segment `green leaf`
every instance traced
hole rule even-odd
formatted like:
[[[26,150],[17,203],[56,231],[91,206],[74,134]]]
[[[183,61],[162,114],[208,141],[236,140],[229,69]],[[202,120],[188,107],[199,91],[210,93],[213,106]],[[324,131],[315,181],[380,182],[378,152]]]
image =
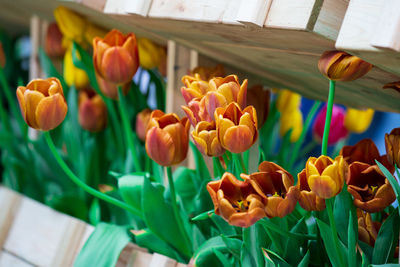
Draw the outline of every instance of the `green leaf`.
[[[118,178],[118,184],[119,192],[123,200],[128,204],[136,209],[140,211],[142,207],[141,200],[142,202],[142,189],[144,181],[148,175],[147,173],[131,173],[133,174],[128,174]]]
[[[306,254],[300,262],[299,261],[298,267],[305,267],[309,266],[310,258],[310,251],[308,250]]]
[[[89,210],[89,220],[90,224],[94,225],[95,226],[99,224],[101,220],[101,210],[99,202],[99,199],[95,198],[92,203]]]
[[[191,221],[198,221],[205,220],[210,218],[214,212],[214,210],[209,210],[211,211],[207,211],[200,214],[191,219]]]
[[[212,250],[213,252],[217,257],[221,263],[222,263],[223,267],[231,267],[231,265],[227,257],[222,253],[218,250],[213,248]]]
[[[276,262],[278,266],[287,267],[291,267],[291,265],[289,264],[281,257],[276,253],[271,250],[263,248],[262,248],[264,256],[267,259],[274,262],[274,265]]]
[[[252,259],[253,257],[252,262],[256,263],[256,266],[264,266],[265,264],[264,257],[262,251],[262,247],[263,247],[267,244],[266,239],[267,237],[262,226],[263,225],[261,225],[257,223],[247,228],[243,228],[243,240],[246,252],[248,252]]]
[[[367,262],[366,265],[368,266],[372,259],[373,252],[373,248],[370,245],[359,240],[358,239],[358,244],[361,249],[363,253],[362,254],[362,260],[363,262]],[[363,264],[362,264],[363,266],[365,265]]]
[[[39,54],[40,65],[42,68],[44,72],[47,77],[55,77],[59,79],[64,90],[64,94],[66,94],[69,88],[65,81],[63,76],[59,73],[53,64],[52,60],[48,57],[42,47],[40,47],[38,52]]]
[[[397,210],[394,210],[390,215],[383,223],[379,231],[374,247],[372,258],[372,264],[383,264],[387,263],[393,256],[394,251],[397,245],[398,238],[399,232],[399,216]]]
[[[386,167],[376,160],[375,161],[376,163],[380,169],[389,181],[396,195],[396,197],[399,203],[400,203],[400,186],[396,179],[395,178]],[[397,170],[397,167],[396,168]]]
[[[352,266],[356,267],[358,266],[357,261],[357,251],[356,244],[358,237],[358,222],[356,212],[354,208],[351,208],[349,212],[350,214],[349,218],[348,231],[348,266],[352,267]]]
[[[178,227],[177,219],[174,215],[171,204],[166,201],[163,196],[163,189],[152,184],[149,179],[144,179],[144,184],[142,188],[142,200],[141,198],[143,216],[147,226],[152,232],[175,248],[184,255],[189,258],[191,257],[191,248],[188,247]]]
[[[55,209],[58,211],[62,212],[82,220],[86,220],[87,219],[88,211],[87,206],[85,202],[82,198],[76,197],[78,196],[64,194],[60,196],[52,198],[51,200],[46,202],[46,204]]]
[[[347,187],[345,183],[343,190],[335,197],[334,209],[334,213],[335,223],[337,227],[337,231],[341,241],[347,246],[348,238],[349,215],[349,212],[343,212],[346,211],[350,211],[354,207],[352,198],[351,197],[347,190]]]
[[[303,255],[301,253],[301,246],[307,241],[304,239],[292,236],[288,236],[288,238],[286,242],[284,258],[292,265],[297,265],[301,260]],[[307,234],[308,228],[307,230],[307,226],[305,222],[305,218],[303,216],[290,231],[291,233],[302,234]],[[287,218],[282,218],[283,221]]]
[[[93,266],[102,267],[115,266],[118,260],[119,255],[125,246],[130,242],[130,238],[128,232],[128,228],[126,227],[103,223],[99,223],[96,227],[94,231],[90,236],[81,250],[76,259],[74,265],[76,267],[80,267]]]
[[[329,258],[333,266],[335,266],[340,267],[341,265],[339,259],[340,256],[337,254],[337,250],[335,242],[332,236],[330,226],[318,219],[316,219],[318,227],[319,227],[321,235],[322,238]]]
[[[198,177],[200,177],[202,181],[203,180],[207,180],[207,181],[211,180],[211,176],[209,172],[208,168],[204,160],[203,156],[199,151],[196,146],[191,140],[190,142],[190,146],[193,152],[194,157],[196,166],[196,170],[198,174]]]

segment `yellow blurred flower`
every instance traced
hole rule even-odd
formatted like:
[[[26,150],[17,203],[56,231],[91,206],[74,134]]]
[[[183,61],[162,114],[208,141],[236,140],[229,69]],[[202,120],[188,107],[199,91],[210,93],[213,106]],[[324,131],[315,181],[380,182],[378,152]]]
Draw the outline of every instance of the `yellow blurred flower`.
[[[365,132],[369,127],[373,119],[374,114],[374,110],[372,109],[358,110],[359,109],[348,108],[346,113],[345,118],[344,124],[348,131],[359,134]]]
[[[76,67],[73,63],[72,54],[72,47],[70,47],[66,52],[64,58],[63,75],[66,82],[68,86],[70,86],[74,85],[77,89],[81,89],[86,88],[89,84],[89,80],[87,75],[85,71]],[[78,54],[78,58],[80,57]]]
[[[290,140],[292,143],[296,142],[299,138],[301,134],[303,127],[303,118],[302,113],[299,109],[295,109],[290,111],[286,111],[281,114],[280,121],[280,135],[283,137],[291,128],[292,130]]]
[[[83,41],[84,33],[86,26],[86,20],[78,14],[63,6],[58,6],[54,11],[54,16],[62,34],[67,38],[75,41],[81,44]]]
[[[285,89],[278,91],[278,94],[276,102],[276,106],[279,112],[283,113],[285,112],[289,112],[299,108],[300,107],[301,99],[301,95],[298,94],[286,89]]]
[[[158,67],[161,63],[162,60],[164,56],[164,51],[163,47],[157,44],[146,38],[139,38],[138,41],[139,59],[141,67],[145,69],[152,69]]]
[[[91,44],[93,43],[93,39],[96,37],[104,38],[104,37],[107,33],[107,31],[93,24],[89,23],[88,23],[84,32],[84,38],[87,43]]]

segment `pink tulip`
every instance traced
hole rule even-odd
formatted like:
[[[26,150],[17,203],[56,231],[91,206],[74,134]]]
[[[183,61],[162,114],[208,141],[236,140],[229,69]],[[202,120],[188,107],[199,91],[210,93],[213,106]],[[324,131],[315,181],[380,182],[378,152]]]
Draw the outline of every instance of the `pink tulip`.
[[[344,138],[348,135],[348,131],[344,124],[345,110],[339,106],[333,104],[332,117],[329,136],[328,141],[328,145],[332,145],[337,143],[339,141]],[[318,113],[314,122],[313,128],[313,132],[314,138],[321,142],[323,137],[324,128],[326,116],[327,106],[325,105]]]

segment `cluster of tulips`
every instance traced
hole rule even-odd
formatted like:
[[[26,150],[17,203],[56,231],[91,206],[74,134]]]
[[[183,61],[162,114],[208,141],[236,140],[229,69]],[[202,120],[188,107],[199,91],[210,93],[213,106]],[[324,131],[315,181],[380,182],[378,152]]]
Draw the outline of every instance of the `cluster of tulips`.
[[[349,109],[346,116],[334,110],[332,93],[327,105],[317,117],[314,130],[321,139],[323,148],[321,156],[308,158],[303,170],[294,177],[291,173],[272,161],[260,160],[257,172],[249,173],[241,155],[250,149],[257,141],[260,129],[267,119],[269,110],[270,92],[259,86],[247,90],[248,80],[241,82],[236,75],[224,76],[221,66],[211,69],[195,69],[192,74],[183,77],[181,92],[186,105],[181,107],[188,117],[180,118],[174,113],[167,114],[160,110],[144,110],[136,117],[136,135],[144,142],[148,156],[159,165],[169,167],[180,163],[187,157],[190,135],[198,150],[205,156],[213,158],[215,167],[221,175],[208,182],[206,186],[214,206],[214,213],[219,215],[231,225],[246,228],[250,227],[263,218],[285,217],[295,210],[297,203],[306,211],[319,212],[327,209],[335,244],[340,247],[332,214],[334,199],[345,188],[352,197],[353,205],[358,208],[358,234],[360,240],[373,246],[380,226],[372,220],[370,213],[382,212],[396,200],[396,195],[390,182],[382,170],[381,163],[392,175],[400,162],[400,127],[385,136],[387,154],[382,156],[371,139],[365,139],[352,146],[344,146],[337,157],[333,159],[326,154],[327,145],[335,143],[346,135],[347,131],[364,132],[372,120],[373,110],[361,111]],[[93,63],[98,84],[102,95],[89,91],[82,91],[79,96],[79,120],[83,128],[94,132],[104,129],[107,124],[107,106],[103,97],[118,100],[124,109],[124,96],[130,88],[132,79],[139,67],[140,50],[134,34],[125,35],[114,29],[103,37],[93,37]],[[50,131],[62,123],[66,116],[68,109],[61,82],[56,78],[31,80],[26,86],[19,86],[16,93],[23,118],[30,127],[43,131]],[[319,63],[320,71],[331,80],[331,90],[334,90],[334,81],[349,81],[359,78],[368,72],[372,66],[358,58],[339,51],[330,51],[323,54]],[[280,91],[275,106],[281,114],[281,136],[291,131],[290,142],[297,142],[302,132],[303,125],[299,96],[285,91]],[[121,116],[128,144],[134,161],[136,156],[129,121],[122,109]],[[75,182],[91,194],[124,208],[124,205],[97,191],[82,184],[78,179],[72,178]],[[168,175],[171,192],[171,201],[175,215],[180,218],[172,177]],[[60,29],[64,33],[69,26],[62,22]],[[62,167],[62,159],[52,150]],[[332,116],[332,132],[338,133],[329,135]],[[47,140],[52,149],[51,137],[47,136]],[[135,170],[140,171],[140,165],[135,164]],[[83,39],[81,31],[78,39]],[[209,218],[212,212],[207,212]]]

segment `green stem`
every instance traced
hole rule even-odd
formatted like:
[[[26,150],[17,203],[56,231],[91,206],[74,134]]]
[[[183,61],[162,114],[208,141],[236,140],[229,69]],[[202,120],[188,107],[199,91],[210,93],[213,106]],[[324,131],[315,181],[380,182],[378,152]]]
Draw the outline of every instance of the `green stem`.
[[[329,93],[328,101],[327,106],[326,117],[324,129],[322,144],[321,154],[323,155],[327,155],[328,143],[329,134],[331,122],[333,105],[335,93],[335,81],[330,80]]]
[[[134,138],[130,124],[129,118],[127,112],[125,100],[124,96],[122,92],[122,87],[118,85],[118,96],[119,98],[118,105],[122,120],[123,127],[125,134],[126,140],[128,147],[132,154],[133,164],[134,162],[135,171],[140,172],[142,169],[137,155],[135,146],[134,142]]]
[[[181,216],[180,215],[178,206],[176,198],[176,193],[173,178],[172,171],[171,167],[166,167],[168,181],[170,192],[171,202],[174,214],[177,221],[178,227],[184,239],[186,244],[191,252],[192,250],[191,242],[185,229],[183,225]]]
[[[266,221],[260,220],[259,222],[269,229],[285,237],[301,238],[306,239],[312,240],[316,240],[317,238],[317,236],[316,235],[304,234],[295,233],[281,229],[281,227],[279,227],[272,223]]]
[[[219,177],[221,177],[225,170],[224,169],[221,164],[220,159],[219,161],[219,157],[213,157],[213,166],[214,174],[214,178]]]
[[[297,159],[298,158],[300,149],[304,142],[307,133],[310,126],[311,126],[312,120],[317,111],[321,104],[321,102],[319,101],[315,101],[308,114],[301,133],[300,137],[297,142],[296,142],[293,150],[291,154],[291,157],[289,161],[288,168],[290,170]]]
[[[326,199],[326,209],[328,214],[330,226],[331,226],[331,232],[335,245],[336,254],[339,256],[339,261],[342,267],[346,265],[343,265],[343,260],[342,255],[339,249],[340,243],[339,245],[338,233],[337,235],[336,225],[334,219],[333,210],[334,198],[329,198],[331,199]]]
[[[99,191],[94,189],[83,182],[74,174],[58,153],[49,132],[44,132],[44,135],[51,152],[55,158],[57,162],[69,178],[77,185],[88,193],[100,199],[110,203],[131,213],[139,217],[142,217],[141,212],[137,210],[131,206],[119,200],[109,196]]]

